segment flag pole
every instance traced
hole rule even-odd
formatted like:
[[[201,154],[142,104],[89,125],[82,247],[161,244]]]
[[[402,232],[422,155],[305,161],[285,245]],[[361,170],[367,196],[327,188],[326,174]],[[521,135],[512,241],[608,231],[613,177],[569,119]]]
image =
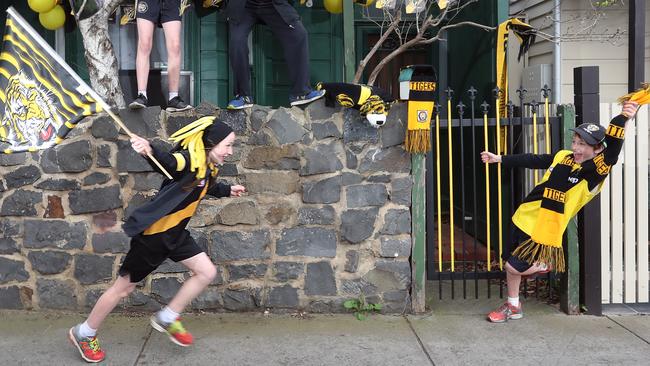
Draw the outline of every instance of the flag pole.
[[[48,43],[44,41],[32,27],[20,15],[11,5],[6,11],[16,20],[16,22],[24,28],[45,51],[62,67],[72,76],[79,85],[77,88],[79,92],[86,92],[102,106],[102,107],[116,123],[120,127],[131,137],[136,136],[135,134],[128,129],[119,116],[112,112],[111,107],[104,101],[102,97],[98,94],[81,79],[60,56],[59,54],[54,51]],[[167,171],[151,154],[147,153],[147,157],[149,157],[164,174],[168,179],[174,179]]]

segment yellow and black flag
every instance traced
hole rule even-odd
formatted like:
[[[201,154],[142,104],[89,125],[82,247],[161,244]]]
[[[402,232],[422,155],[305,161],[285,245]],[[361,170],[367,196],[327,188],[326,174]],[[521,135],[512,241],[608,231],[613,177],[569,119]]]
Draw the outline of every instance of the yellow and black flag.
[[[33,151],[50,147],[61,142],[70,130],[84,117],[101,111],[101,106],[91,95],[90,89],[11,6],[7,11],[7,17],[0,59],[0,150],[5,153],[24,151]]]

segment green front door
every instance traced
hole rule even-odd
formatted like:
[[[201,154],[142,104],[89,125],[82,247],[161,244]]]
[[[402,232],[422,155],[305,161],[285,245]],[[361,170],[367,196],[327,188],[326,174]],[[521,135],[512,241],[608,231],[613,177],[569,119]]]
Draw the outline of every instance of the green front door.
[[[194,71],[195,87],[195,104],[206,101],[224,108],[233,96],[232,74],[228,58],[228,26],[224,16],[216,13],[199,18],[192,14],[185,18],[186,42],[184,50],[186,68]],[[288,106],[288,98],[291,83],[289,79],[282,48],[279,42],[273,35],[269,28],[263,25],[257,25],[253,31],[251,52],[252,56],[251,76],[252,90],[256,104],[271,106]],[[313,86],[319,81],[341,81],[343,76],[342,53],[342,16],[332,15],[316,4],[311,8],[297,7],[309,36],[311,80]]]
[[[329,14],[321,5],[314,4],[311,8],[301,6],[297,8],[309,36],[309,45],[311,80],[312,87],[320,81],[341,81],[343,77],[343,65],[342,16]],[[253,43],[253,73],[252,77],[253,89],[256,103],[275,107],[282,106],[288,106],[288,100],[291,83],[288,76],[287,66],[284,57],[282,47],[269,28],[265,26],[257,26],[254,32]]]

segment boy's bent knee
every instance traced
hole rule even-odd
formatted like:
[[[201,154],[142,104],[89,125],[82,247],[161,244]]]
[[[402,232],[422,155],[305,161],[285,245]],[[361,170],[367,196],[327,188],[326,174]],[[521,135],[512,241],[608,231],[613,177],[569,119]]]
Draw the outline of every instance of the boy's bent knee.
[[[124,298],[130,295],[135,289],[137,284],[129,281],[128,277],[121,277],[111,288],[115,295],[121,298]]]
[[[210,283],[211,282],[216,278],[217,274],[217,270],[215,265],[211,264],[208,268],[206,275],[206,276]]]
[[[201,277],[205,282],[209,283],[213,281],[216,277],[217,273],[216,265],[210,264],[205,266],[202,269],[196,273],[196,275]]]
[[[134,283],[132,283],[118,290],[118,296],[121,298],[125,298],[129,296],[135,289],[136,288],[136,284]]]

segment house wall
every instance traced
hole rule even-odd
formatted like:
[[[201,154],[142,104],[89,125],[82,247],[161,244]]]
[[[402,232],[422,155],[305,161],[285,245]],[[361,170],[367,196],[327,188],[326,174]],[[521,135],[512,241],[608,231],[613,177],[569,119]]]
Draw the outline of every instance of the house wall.
[[[561,103],[573,103],[573,68],[583,66],[600,66],[601,102],[607,103],[615,102],[618,97],[628,92],[628,22],[629,2],[624,2],[604,9],[600,18],[593,29],[591,39],[577,41],[568,39],[567,35],[574,35],[585,25],[571,20],[582,17],[590,8],[590,1],[580,0],[562,0],[561,5],[561,14],[562,22],[561,31],[563,38],[561,45]],[[552,14],[553,1],[531,0],[510,0],[510,15],[525,13],[531,24],[542,32],[552,34],[552,22],[549,18]],[[547,64],[553,64],[553,43],[538,37],[536,44],[532,47],[528,57],[527,65]],[[645,48],[645,76],[650,75],[650,42],[646,41]],[[646,6],[646,26],[645,39],[650,37],[650,7]],[[622,34],[619,38],[607,40],[603,39],[597,35],[616,33],[617,29]],[[512,77],[517,77],[513,70]]]

